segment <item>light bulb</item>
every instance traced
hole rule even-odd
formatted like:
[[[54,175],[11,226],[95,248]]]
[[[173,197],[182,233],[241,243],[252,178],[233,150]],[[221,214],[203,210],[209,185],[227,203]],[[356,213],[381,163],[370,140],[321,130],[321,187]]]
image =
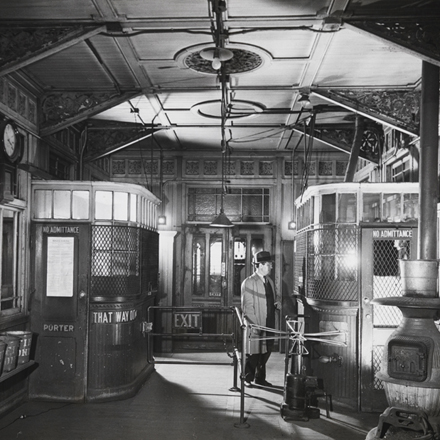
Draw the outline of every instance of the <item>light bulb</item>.
[[[216,70],[220,69],[221,65],[221,62],[219,58],[215,57],[212,62],[212,67],[215,71]]]

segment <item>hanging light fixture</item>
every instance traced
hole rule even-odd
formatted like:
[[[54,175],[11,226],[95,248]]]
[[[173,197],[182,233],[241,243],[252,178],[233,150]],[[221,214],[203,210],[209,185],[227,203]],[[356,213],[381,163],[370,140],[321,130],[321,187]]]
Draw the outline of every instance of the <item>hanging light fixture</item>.
[[[210,225],[211,227],[229,228],[234,226],[224,212],[225,182],[225,168],[226,156],[228,153],[228,147],[225,134],[225,128],[228,108],[227,101],[227,76],[225,71],[224,62],[231,59],[233,55],[232,51],[224,48],[225,36],[228,32],[225,32],[222,15],[226,10],[226,3],[221,0],[213,0],[213,9],[216,20],[216,27],[213,23],[214,35],[213,33],[215,47],[205,49],[200,52],[200,56],[204,59],[212,61],[212,66],[214,70],[219,70],[219,75],[221,82],[221,90],[222,94],[221,101],[221,150],[222,158],[221,181],[221,203],[220,212]]]
[[[225,48],[219,47],[212,47],[204,49],[200,52],[200,56],[204,59],[208,61],[212,61],[212,68],[215,70],[219,70],[223,62],[227,61],[233,58],[233,52]]]
[[[221,201],[220,212],[210,225],[210,226],[214,227],[227,228],[235,226],[229,219],[224,212],[224,199],[226,191],[225,190],[225,163],[226,161],[227,147],[225,142],[225,148],[222,147],[222,172]]]
[[[226,228],[235,226],[233,224],[228,218],[224,212],[222,208],[220,212],[220,213],[214,220],[210,225],[212,227],[221,227]]]
[[[223,16],[226,10],[226,2],[222,0],[212,0],[212,11],[214,18],[210,13],[212,24],[211,28],[215,47],[210,47],[205,49],[200,52],[200,56],[204,59],[212,62],[212,68],[215,70],[219,70],[224,62],[233,58],[233,52],[225,48],[225,41],[227,38],[227,30],[224,25]]]

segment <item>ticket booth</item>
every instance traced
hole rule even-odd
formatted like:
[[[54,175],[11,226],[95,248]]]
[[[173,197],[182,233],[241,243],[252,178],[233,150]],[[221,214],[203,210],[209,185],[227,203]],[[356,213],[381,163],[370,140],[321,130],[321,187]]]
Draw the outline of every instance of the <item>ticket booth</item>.
[[[151,192],[138,185],[105,182],[39,181],[32,184],[32,276],[33,284],[30,303],[31,329],[37,337],[35,360],[40,365],[30,379],[30,397],[62,401],[94,401],[125,398],[135,394],[153,368],[148,362],[147,329],[147,308],[154,304],[158,281],[158,253],[157,208],[160,202]]]
[[[295,264],[294,281],[295,291],[304,305],[310,332],[341,330],[340,341],[346,343],[346,348],[316,343],[310,343],[308,360],[310,371],[322,379],[328,393],[357,407],[363,411],[383,411],[387,405],[383,384],[376,376],[381,364],[383,348],[388,337],[400,323],[401,313],[397,307],[389,307],[373,304],[372,299],[402,295],[398,259],[416,259],[417,221],[419,216],[418,183],[353,183],[349,182],[309,187],[296,203],[298,231],[295,241]]]

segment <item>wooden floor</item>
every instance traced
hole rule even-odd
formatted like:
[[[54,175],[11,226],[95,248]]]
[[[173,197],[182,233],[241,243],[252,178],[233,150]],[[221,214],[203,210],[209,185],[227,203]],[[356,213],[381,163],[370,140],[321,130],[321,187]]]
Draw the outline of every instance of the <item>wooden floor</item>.
[[[69,404],[35,401],[28,402],[0,419],[0,438],[7,440],[154,440],[248,440],[263,439],[328,440],[364,440],[369,430],[377,426],[379,414],[360,413],[335,402],[334,412],[327,418],[323,407],[320,418],[307,421],[285,421],[280,414],[280,406],[283,402],[284,364],[284,354],[273,353],[268,364],[268,380],[274,384],[274,388],[253,387],[245,389],[244,412],[241,413],[241,392],[232,391],[234,372],[230,358],[224,353],[199,353],[195,354],[177,354],[156,358],[155,370],[137,395],[126,400],[101,403]]]

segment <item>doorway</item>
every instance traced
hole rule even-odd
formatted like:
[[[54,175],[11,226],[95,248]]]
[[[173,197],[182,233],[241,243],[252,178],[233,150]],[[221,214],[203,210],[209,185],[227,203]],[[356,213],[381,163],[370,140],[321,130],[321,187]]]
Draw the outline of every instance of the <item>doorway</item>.
[[[89,256],[90,226],[86,224],[46,223],[44,224],[33,224],[34,247],[35,251],[34,282],[35,289],[31,301],[31,329],[37,336],[37,345],[36,357],[39,367],[31,376],[29,391],[31,398],[49,398],[54,400],[79,402],[84,400],[86,395],[87,372],[88,296],[88,276],[90,264]]]
[[[181,307],[199,309],[211,309],[203,312],[201,333],[216,335],[233,333],[234,329],[233,321],[235,317],[231,312],[215,311],[220,308],[229,309],[240,306],[241,298],[241,283],[253,272],[252,263],[253,254],[261,250],[266,250],[273,253],[272,226],[235,226],[231,228],[216,228],[201,226],[195,226],[187,227],[185,231],[184,259],[185,273],[183,283],[183,301],[176,297],[173,305]],[[199,342],[193,337],[190,341],[182,337],[183,343],[176,339],[173,345],[174,350],[182,348],[189,349],[203,349],[219,347],[215,340],[209,342],[207,337],[201,337]]]
[[[404,228],[362,229],[362,270],[361,313],[360,341],[361,351],[361,387],[360,402],[361,410],[375,412],[383,411],[387,405],[383,383],[375,376],[381,367],[383,350],[385,343],[401,322],[402,315],[400,310],[396,307],[373,304],[371,300],[377,298],[402,296],[402,290],[398,259],[413,259],[413,253],[416,248],[416,229]]]

